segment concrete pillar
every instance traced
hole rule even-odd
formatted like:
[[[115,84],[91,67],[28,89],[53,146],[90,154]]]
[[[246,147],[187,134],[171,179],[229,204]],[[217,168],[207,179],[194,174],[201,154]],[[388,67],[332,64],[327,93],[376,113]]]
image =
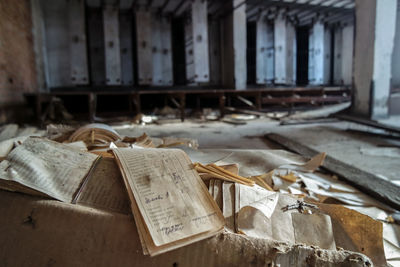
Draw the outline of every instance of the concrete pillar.
[[[133,23],[132,18],[133,17],[130,11],[126,12],[120,13],[119,20],[120,42],[121,58],[121,85],[133,85],[134,78],[133,55],[133,37],[132,33],[133,31],[132,27]]]
[[[194,68],[194,81],[197,83],[204,83],[209,82],[210,78],[209,67],[209,61],[208,22],[207,1],[203,0],[194,0],[191,5],[191,11],[192,33]]]
[[[350,25],[344,25],[343,29],[342,30],[342,68],[341,66],[342,74],[342,80],[344,85],[351,85],[352,83],[353,71],[353,67],[354,45],[354,28],[353,24],[348,24]]]
[[[330,84],[331,80],[331,41],[332,37],[331,30],[329,27],[325,27],[324,30],[324,65],[323,84],[327,85]]]
[[[325,28],[323,23],[319,20],[314,23],[312,28],[310,32],[309,45],[309,84],[314,85],[320,85],[324,83],[325,63],[324,59],[325,51]]]
[[[152,17],[151,12],[144,7],[139,7],[135,10],[136,26],[137,51],[138,85],[151,85],[153,81],[153,61],[151,60],[153,56],[152,31]]]
[[[267,18],[268,14],[265,10],[259,17],[256,23],[256,84],[267,84],[267,78],[268,46],[267,48],[268,43]]]
[[[256,25],[256,84],[268,84],[273,83],[274,77],[274,31],[273,26],[268,20],[268,12],[264,11],[257,20]]]
[[[274,58],[274,25],[268,21],[267,26],[267,61],[266,65],[267,71],[267,83],[271,85],[274,81],[274,76],[275,72],[274,67],[275,67]]]
[[[162,64],[163,68],[162,69],[163,85],[173,86],[173,73],[172,50],[172,36],[171,19],[168,17],[162,17],[161,20],[161,37],[162,45],[161,43],[162,55]]]
[[[335,85],[341,85],[343,84],[342,69],[342,50],[343,52],[342,43],[343,45],[342,36],[342,29],[341,25],[337,25],[334,29],[334,61],[333,68],[334,66],[333,73],[333,81]]]
[[[207,5],[207,1],[201,0],[195,0],[191,3],[190,12],[191,16],[187,20],[185,26],[186,69],[186,78],[188,83],[191,84],[206,83],[210,81],[209,58],[208,24]]]
[[[296,35],[294,25],[286,19],[285,12],[280,11],[278,15],[275,19],[274,28],[274,44],[275,48],[274,53],[275,58],[274,62],[275,66],[275,84],[282,84],[291,85],[295,83],[295,68],[294,68],[296,59],[295,56],[296,45],[294,44],[296,41]]]
[[[171,38],[171,22],[169,18],[163,17],[156,13],[152,13],[151,25],[152,31],[152,85],[161,86],[173,85],[172,68]]]
[[[121,85],[121,64],[119,30],[119,12],[118,7],[110,6],[106,5],[103,9],[104,40],[105,52],[105,63],[106,85]]]
[[[31,0],[32,30],[35,59],[36,72],[38,91],[43,92],[49,91],[49,87],[48,66],[46,49],[45,28],[45,24],[43,12],[39,0]]]
[[[216,85],[220,85],[221,83],[221,44],[220,39],[221,35],[220,26],[219,20],[210,20],[209,23],[209,50],[210,72],[210,84]]]
[[[222,75],[223,86],[233,88],[240,90],[246,89],[247,77],[247,63],[246,54],[247,42],[246,35],[247,37],[246,18],[246,0],[230,0],[232,12],[223,20],[222,29],[223,36],[222,41]]]
[[[356,15],[354,73],[354,90],[353,111],[357,114],[367,116],[373,119],[386,118],[389,114],[389,101],[391,85],[391,60],[393,51],[396,19],[397,0],[356,0]]]
[[[85,18],[85,6],[84,1],[75,0],[71,0],[68,2],[69,12],[69,24],[70,46],[70,61],[71,82],[74,84],[84,85],[89,83],[88,71],[87,48]]]

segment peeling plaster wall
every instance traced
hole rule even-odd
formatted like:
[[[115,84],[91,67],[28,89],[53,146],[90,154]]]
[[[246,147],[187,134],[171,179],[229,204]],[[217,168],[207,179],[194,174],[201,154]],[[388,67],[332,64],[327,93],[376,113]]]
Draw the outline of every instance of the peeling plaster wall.
[[[29,0],[1,0],[0,3],[0,107],[14,105],[23,101],[23,93],[35,91],[37,88],[36,82],[35,59],[33,50],[31,12]]]

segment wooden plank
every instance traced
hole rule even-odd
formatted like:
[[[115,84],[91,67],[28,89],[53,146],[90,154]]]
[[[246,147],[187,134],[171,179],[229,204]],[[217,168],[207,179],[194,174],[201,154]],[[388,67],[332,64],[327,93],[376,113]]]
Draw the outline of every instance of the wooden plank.
[[[207,1],[201,0],[194,0],[191,5],[191,9],[192,35],[193,46],[194,68],[194,81],[198,83],[204,83],[209,82],[210,78],[209,62],[209,58],[208,25]]]
[[[121,57],[121,85],[133,85],[134,78],[133,55],[133,31],[132,27],[133,21],[132,22],[133,16],[131,11],[126,12],[121,12],[119,18],[120,43]]]
[[[400,128],[384,124],[371,120],[360,118],[348,115],[336,115],[337,118],[348,121],[373,127],[385,130],[386,131],[400,134]]]
[[[104,33],[105,59],[105,63],[106,85],[121,85],[121,59],[120,52],[119,29],[119,13],[118,8],[111,6],[105,6],[103,9]]]
[[[88,70],[87,49],[86,43],[87,44],[85,19],[85,6],[84,1],[78,0],[71,0],[68,2],[69,20],[69,33],[70,41],[69,39],[70,57],[70,71],[71,83],[79,85],[89,84]]]
[[[338,175],[343,179],[366,193],[380,200],[396,209],[400,209],[400,187],[395,184],[376,175],[362,170],[334,158],[328,155],[325,159],[323,166],[326,169]],[[309,158],[312,157],[321,152],[293,140],[277,134],[267,134],[265,137],[275,142],[292,151]]]
[[[273,98],[264,97],[262,100],[263,105],[264,104],[289,103],[319,103],[338,102],[342,102],[351,100],[351,97],[341,96],[333,96],[319,97],[302,96],[298,97],[271,97]]]
[[[135,13],[136,19],[137,56],[138,72],[138,85],[149,85],[152,83],[153,71],[152,59],[152,50],[152,20],[151,13],[143,8],[138,8]]]

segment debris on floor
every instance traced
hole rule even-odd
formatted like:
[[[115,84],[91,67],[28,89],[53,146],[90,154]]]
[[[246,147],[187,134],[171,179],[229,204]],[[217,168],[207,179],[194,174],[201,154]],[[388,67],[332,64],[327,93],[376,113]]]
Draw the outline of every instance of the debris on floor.
[[[33,130],[27,136],[17,137],[18,126],[5,127],[0,136],[8,136],[1,143],[0,188],[46,199],[50,198],[74,205],[68,207],[51,200],[41,200],[50,207],[73,210],[94,216],[133,215],[135,222],[128,220],[125,227],[136,225],[138,244],[142,245],[143,254],[153,256],[172,251],[185,251],[194,246],[208,246],[214,242],[214,246],[219,247],[232,239],[231,248],[245,243],[270,242],[252,253],[267,255],[270,247],[286,246],[286,248],[264,260],[277,264],[288,262],[301,252],[290,252],[298,249],[308,255],[313,251],[323,251],[320,262],[343,265],[352,254],[355,258],[355,266],[383,266],[400,258],[399,215],[395,209],[378,201],[343,181],[332,173],[320,168],[328,156],[324,153],[316,154],[310,159],[283,150],[242,150],[216,149],[198,150],[198,141],[189,138],[171,137],[155,138],[144,134],[134,137],[121,135],[110,126],[96,123],[76,128],[60,125],[49,125],[46,133]],[[0,191],[0,200],[24,203],[32,205],[28,196]],[[115,224],[125,224],[123,217],[115,217]],[[239,120],[253,119],[253,116],[239,116]],[[0,209],[5,213],[13,212],[3,205]],[[30,217],[39,220],[33,212]]]

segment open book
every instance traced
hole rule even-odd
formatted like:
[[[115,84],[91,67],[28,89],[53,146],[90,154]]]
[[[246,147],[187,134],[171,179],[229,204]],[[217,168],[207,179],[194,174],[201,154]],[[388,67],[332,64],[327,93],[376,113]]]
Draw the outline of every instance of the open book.
[[[123,178],[131,203],[131,207],[142,243],[144,254],[156,255],[206,238],[216,234],[224,228],[224,218],[219,208],[208,192],[206,187],[193,167],[191,162],[185,152],[175,149],[141,149],[119,148],[113,150],[122,174]]]
[[[64,202],[74,203],[79,193],[86,181],[99,157],[93,154],[81,151],[71,146],[59,143],[42,138],[30,137],[10,152],[5,159],[0,164],[0,188],[12,191],[16,191],[35,195],[51,197]]]

